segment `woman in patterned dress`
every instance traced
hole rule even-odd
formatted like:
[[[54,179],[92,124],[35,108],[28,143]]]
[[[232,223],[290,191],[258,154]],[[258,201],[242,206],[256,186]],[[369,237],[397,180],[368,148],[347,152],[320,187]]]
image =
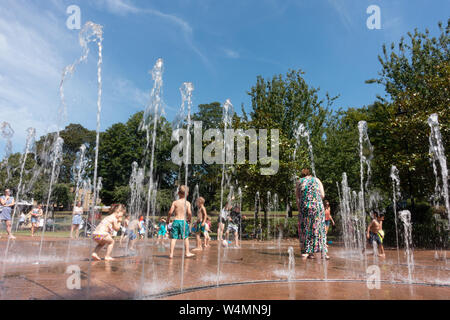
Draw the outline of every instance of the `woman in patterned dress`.
[[[311,176],[309,169],[303,169],[301,173],[301,178],[297,184],[296,193],[299,223],[298,224],[300,245],[302,252],[302,256],[314,259],[314,253],[321,252],[324,259],[330,259],[327,255],[325,224],[325,213],[324,206],[322,201],[325,196],[323,185],[319,179]]]

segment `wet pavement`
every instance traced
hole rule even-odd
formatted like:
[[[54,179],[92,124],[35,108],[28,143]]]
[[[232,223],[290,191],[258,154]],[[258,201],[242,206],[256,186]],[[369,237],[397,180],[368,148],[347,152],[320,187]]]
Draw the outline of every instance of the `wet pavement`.
[[[285,240],[280,243],[268,242],[244,242],[242,248],[217,248],[216,242],[192,258],[182,259],[182,244],[179,240],[173,261],[168,258],[168,241],[159,246],[151,240],[138,242],[136,255],[128,255],[125,243],[121,245],[117,242],[113,252],[114,261],[89,262],[89,252],[96,246],[91,240],[45,239],[39,256],[40,238],[23,237],[10,242],[8,254],[5,258],[6,240],[0,239],[1,286],[0,299],[204,299],[362,299],[450,299],[450,265],[447,258],[448,252],[428,250],[414,250],[415,263],[412,284],[408,283],[408,268],[404,251],[400,251],[400,265],[396,250],[386,250],[386,259],[375,257],[369,249],[365,260],[357,253],[349,253],[337,245],[329,246],[330,261],[304,259],[300,255],[297,240]],[[288,246],[295,247],[295,268],[288,282]],[[79,269],[81,289],[77,289],[76,273]],[[379,290],[374,278],[379,271]],[[221,263],[218,269],[218,256]]]

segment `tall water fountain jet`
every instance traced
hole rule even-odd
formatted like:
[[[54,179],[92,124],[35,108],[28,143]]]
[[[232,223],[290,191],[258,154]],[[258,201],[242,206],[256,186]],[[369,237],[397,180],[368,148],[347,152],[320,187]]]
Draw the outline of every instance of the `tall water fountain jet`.
[[[296,154],[298,147],[300,144],[300,137],[302,137],[306,139],[310,156],[311,166],[312,172],[314,176],[315,177],[316,177],[315,164],[314,159],[313,148],[310,137],[310,133],[307,129],[304,124],[299,124],[298,128],[295,130],[294,135],[296,139],[296,144],[294,152],[294,161],[296,158]]]
[[[293,281],[291,280],[295,279],[295,261],[294,250],[292,246],[291,245],[288,249],[289,260],[288,267],[288,281]]]
[[[270,220],[270,215],[272,211],[272,200],[271,193],[269,190],[267,193],[267,202],[266,206],[267,214],[267,240],[269,240],[271,231],[270,232],[271,227]]]
[[[241,216],[241,218],[239,226],[239,244],[242,248],[242,191],[240,187],[238,187],[238,203],[239,213]]]
[[[148,172],[149,182],[148,186],[146,219],[147,225],[149,221],[153,192],[155,186],[154,179],[154,164],[157,128],[160,116],[163,112],[162,93],[162,88],[163,82],[162,78],[163,74],[163,61],[160,57],[157,61],[151,72],[152,77],[154,84],[150,94],[150,102],[144,113],[141,125],[141,129],[146,131],[147,142],[146,151],[149,147],[151,148],[150,155],[150,167]],[[139,292],[139,296],[142,297],[143,291],[145,272],[145,259],[142,264],[141,285]],[[148,231],[145,234],[145,243],[144,252],[147,247],[148,239]],[[151,145],[150,147],[150,133],[152,130]]]
[[[344,172],[341,184],[342,190],[342,196],[340,212],[341,214],[342,230],[342,234],[344,239],[344,243],[346,251],[351,251],[356,249],[354,245],[355,243],[354,234],[353,217],[351,207],[351,190],[348,186],[347,174]]]
[[[439,198],[443,198],[445,207],[447,212],[449,224],[450,229],[450,206],[448,186],[448,176],[447,159],[445,153],[444,145],[439,126],[438,115],[433,113],[428,119],[428,123],[431,130],[429,138],[431,159],[432,164],[434,173],[436,180],[436,185],[435,190]],[[441,170],[442,188],[439,188],[437,167],[437,163],[439,163]]]
[[[130,198],[128,205],[129,210],[132,220],[138,218],[141,212],[142,206],[142,198],[144,190],[144,184],[145,176],[144,169],[139,167],[137,162],[132,162],[132,173],[130,178],[129,185],[131,193]]]
[[[75,194],[74,198],[73,207],[80,201],[80,190],[83,186],[83,178],[86,173],[85,170],[88,164],[86,157],[86,145],[82,144],[79,151],[77,153],[72,169],[72,174],[75,178]],[[66,257],[66,263],[71,255],[71,250],[72,239],[70,239]]]
[[[227,129],[232,127],[233,106],[228,98],[223,106],[223,113],[222,120],[224,127],[224,136]],[[220,204],[220,210],[222,210],[223,206],[224,185],[225,181],[226,171],[225,173],[226,159],[226,155],[228,150],[230,150],[230,146],[224,141],[222,150],[221,154],[222,168],[221,189]],[[221,248],[222,244],[220,242],[218,245],[218,252],[217,275],[217,286],[219,286],[220,276],[220,266]]]
[[[186,119],[187,123],[186,138],[185,142],[186,148],[186,152],[184,161],[185,169],[185,186],[188,186],[188,182],[190,158],[190,148],[191,140],[190,136],[191,122],[192,96],[194,90],[193,83],[185,82],[180,89],[181,94],[182,98],[182,109],[185,109],[185,104],[187,111],[187,117]],[[185,247],[183,244],[183,251],[181,271],[181,276],[180,291],[183,291],[184,281],[184,263],[185,251]],[[187,218],[187,198],[185,204],[185,213],[184,217],[186,222]],[[186,223],[184,223],[183,226],[183,234],[185,234]]]
[[[399,247],[398,233],[397,216],[397,199],[399,199],[401,195],[400,192],[400,183],[399,172],[396,166],[392,166],[390,176],[392,180],[393,192],[393,204],[394,218],[395,224],[396,238],[397,254],[398,260],[398,264],[400,264]]]
[[[256,239],[259,232],[258,233],[257,229],[257,227],[259,231],[259,227],[261,222],[260,213],[259,215],[260,207],[260,194],[258,190],[255,195],[255,207],[254,226],[254,231],[255,239]],[[258,227],[257,224],[257,219],[258,221]]]
[[[277,222],[276,216],[278,209],[278,194],[275,193],[273,197],[272,209],[273,211],[272,219],[273,223],[273,229],[274,229],[273,233],[273,237],[274,241],[277,239],[277,235],[276,234],[278,225]],[[278,241],[278,247],[280,247],[280,241]],[[280,240],[279,237],[278,240]]]
[[[368,126],[366,121],[361,121],[358,123],[359,139],[360,167],[360,173],[361,189],[359,195],[360,227],[358,230],[358,240],[359,246],[365,246],[366,236],[366,219],[365,196],[365,191],[368,191],[369,189],[371,178],[371,161],[373,157],[373,147],[370,142],[368,134]],[[364,164],[367,168],[367,177],[365,185],[364,184]],[[363,257],[365,265],[367,264],[366,260],[366,256],[364,253]]]
[[[414,266],[414,259],[412,247],[412,232],[411,215],[410,211],[406,210],[404,210],[398,213],[401,221],[403,222],[404,228],[404,237],[408,269],[408,279],[409,283],[412,283],[413,278]]]
[[[62,160],[63,152],[62,154],[64,141],[61,137],[57,137],[53,145],[52,152],[50,158],[52,163],[52,167],[51,174],[48,191],[45,214],[44,215],[44,222],[47,221],[50,204],[50,200],[52,195],[53,187],[57,180],[59,175],[60,167]],[[41,263],[40,262],[41,255],[44,237],[46,229],[46,223],[44,223],[43,229],[41,233],[39,252],[37,264]]]
[[[5,182],[8,182],[11,178],[11,173],[9,161],[9,158],[12,152],[12,138],[14,135],[14,131],[11,126],[8,122],[2,122],[1,127],[0,125],[0,130],[2,138],[6,140],[5,147],[5,152],[4,163],[2,163],[2,166],[6,167],[7,171],[7,178]]]
[[[98,164],[100,129],[102,89],[102,74],[103,52],[103,27],[90,21],[84,25],[79,34],[79,40],[80,46],[84,49],[81,57],[71,65],[67,66],[64,71],[60,85],[60,95],[61,103],[59,115],[65,116],[66,112],[63,87],[65,78],[69,73],[73,73],[76,65],[86,60],[89,53],[89,49],[88,45],[91,43],[97,44],[98,49],[97,72],[97,102],[96,125],[96,144],[95,149],[94,172],[93,184],[94,186],[94,193],[93,205],[90,211],[90,213],[93,218],[93,224],[95,225],[94,207],[97,201],[97,186]],[[90,291],[90,278],[91,266],[89,263],[88,274],[88,285],[87,296],[89,299]],[[62,123],[60,118],[59,120],[59,125]],[[58,125],[58,137],[60,128]],[[92,245],[90,242],[90,252]],[[89,261],[91,261],[91,256],[89,256]]]
[[[20,202],[22,194],[21,193],[22,190],[23,176],[28,155],[33,146],[35,142],[35,136],[36,130],[33,128],[27,128],[27,136],[25,150],[21,157],[21,161],[20,159],[21,166],[19,182],[15,199],[16,204]],[[6,268],[6,262],[8,257],[10,245],[10,236],[8,239],[5,251],[5,256],[3,265],[2,270],[2,282],[3,280]],[[13,213],[11,219],[11,226],[15,225],[14,224],[14,220],[17,212],[18,205],[14,206]]]

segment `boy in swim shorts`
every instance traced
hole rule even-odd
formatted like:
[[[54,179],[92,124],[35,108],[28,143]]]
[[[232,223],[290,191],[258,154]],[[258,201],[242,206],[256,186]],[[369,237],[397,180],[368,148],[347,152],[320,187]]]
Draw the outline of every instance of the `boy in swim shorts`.
[[[126,209],[124,205],[120,204],[116,204],[111,207],[110,211],[108,216],[102,220],[95,230],[93,234],[93,240],[98,243],[92,254],[93,260],[102,261],[98,254],[103,247],[107,244],[107,250],[105,258],[105,261],[109,261],[114,260],[111,256],[112,251],[114,246],[114,240],[112,236],[114,231],[120,230],[122,218],[126,213]]]
[[[173,202],[171,207],[169,211],[167,220],[170,221],[172,215],[175,215],[172,225],[170,233],[171,237],[170,249],[170,253],[169,258],[172,259],[173,257],[175,246],[178,239],[184,240],[185,250],[185,257],[192,257],[196,255],[190,253],[189,248],[189,226],[187,221],[190,221],[192,216],[191,208],[191,204],[186,200],[188,193],[188,186],[180,186],[178,193],[179,199]]]
[[[232,209],[230,216],[229,217],[229,222],[228,227],[226,232],[226,236],[227,240],[228,240],[230,232],[234,233],[236,247],[239,247],[239,231],[241,223],[241,217],[240,208],[236,206]]]
[[[197,245],[195,249],[192,250],[195,251],[199,251],[203,250],[201,240],[202,233],[205,239],[205,243],[204,245],[206,248],[207,244],[206,226],[207,218],[207,214],[206,209],[204,205],[205,204],[205,200],[203,197],[199,197],[197,200],[198,211],[197,215],[196,230],[196,239]]]
[[[368,227],[366,236],[370,244],[377,243],[378,248],[380,248],[380,252],[377,256],[384,257],[385,257],[384,247],[383,246],[384,232],[382,228],[382,224],[384,219],[384,217],[383,213],[374,212],[374,217],[375,217],[369,225]]]

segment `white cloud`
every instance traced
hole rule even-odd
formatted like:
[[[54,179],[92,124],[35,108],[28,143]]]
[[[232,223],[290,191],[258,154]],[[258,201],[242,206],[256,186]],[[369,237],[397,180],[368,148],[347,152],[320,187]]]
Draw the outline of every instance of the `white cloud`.
[[[343,23],[347,30],[350,30],[353,26],[353,21],[349,12],[345,6],[342,1],[336,0],[328,0],[328,2],[337,12],[342,23]]]
[[[120,78],[114,80],[113,85],[114,91],[114,95],[113,100],[117,99],[118,100],[124,97],[126,97],[135,105],[136,109],[140,110],[144,110],[147,103],[148,105],[149,93],[142,90],[136,87],[131,81],[127,79]]]
[[[133,5],[130,1],[124,0],[101,0],[99,4],[108,10],[110,13],[118,15],[135,14],[147,14],[159,17],[179,27],[183,32],[182,34],[185,41],[192,50],[200,57],[203,62],[208,68],[212,70],[212,66],[209,60],[195,44],[194,45],[193,36],[194,34],[193,29],[189,23],[173,14],[167,14],[155,9],[147,8],[139,8]]]
[[[224,49],[224,51],[225,55],[229,58],[236,59],[240,58],[240,57],[239,53],[233,50],[229,49]]]
[[[26,139],[26,129],[31,126],[37,129],[38,134],[44,134],[55,118],[54,114],[57,109],[57,87],[64,60],[56,48],[54,42],[62,41],[70,39],[70,35],[64,34],[61,29],[56,27],[57,19],[48,11],[35,13],[39,11],[28,2],[4,0],[0,4],[0,69],[2,73],[0,80],[0,121],[8,121],[16,132],[13,138],[14,151],[21,151]]]

